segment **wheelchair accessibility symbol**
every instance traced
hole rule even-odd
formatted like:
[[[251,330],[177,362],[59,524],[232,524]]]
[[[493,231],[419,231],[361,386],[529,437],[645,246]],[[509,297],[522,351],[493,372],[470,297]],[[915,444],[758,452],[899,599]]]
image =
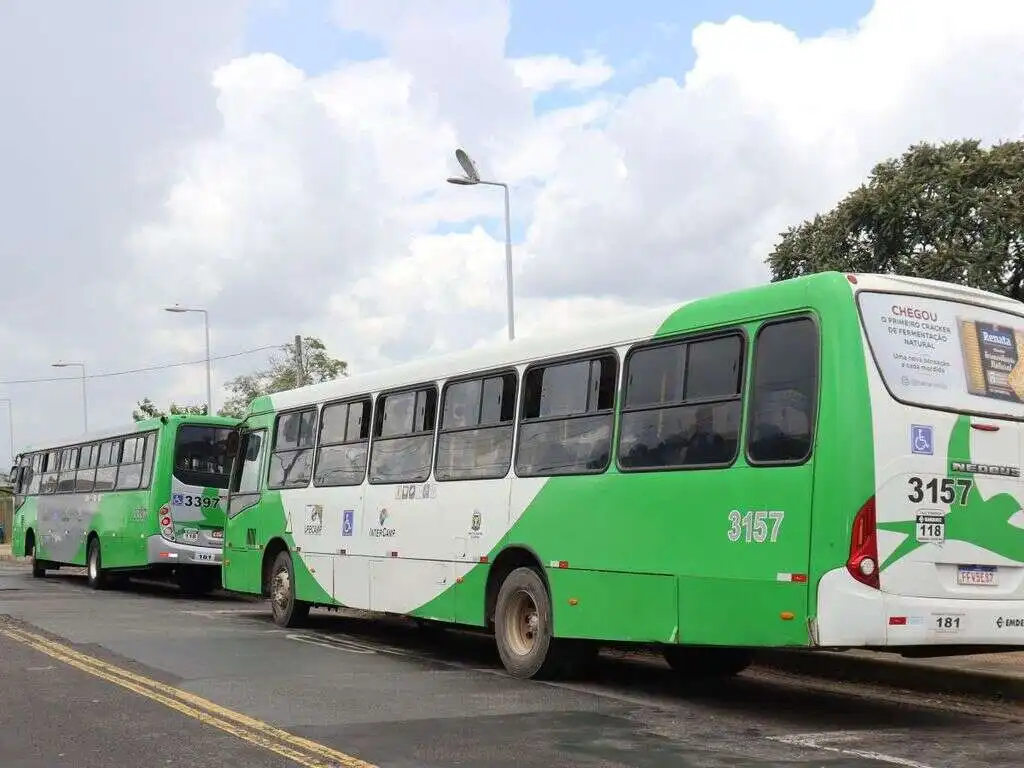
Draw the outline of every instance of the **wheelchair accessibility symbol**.
[[[343,513],[342,532],[342,536],[352,536],[354,532],[354,510],[344,510]]]
[[[911,425],[911,449],[913,454],[932,455],[934,451],[933,440],[933,427],[926,425]]]

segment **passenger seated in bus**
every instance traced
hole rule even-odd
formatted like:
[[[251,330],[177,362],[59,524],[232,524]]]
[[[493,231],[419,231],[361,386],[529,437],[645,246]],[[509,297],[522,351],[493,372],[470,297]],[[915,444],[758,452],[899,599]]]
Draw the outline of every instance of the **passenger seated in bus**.
[[[728,462],[731,457],[731,452],[720,434],[714,428],[714,410],[709,406],[702,406],[697,408],[693,432],[686,443],[685,464],[690,465],[716,464]]]

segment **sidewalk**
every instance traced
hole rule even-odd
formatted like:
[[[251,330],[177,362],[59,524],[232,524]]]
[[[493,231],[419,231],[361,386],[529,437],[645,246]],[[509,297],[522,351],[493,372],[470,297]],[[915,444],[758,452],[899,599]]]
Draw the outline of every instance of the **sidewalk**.
[[[1024,702],[1024,651],[975,654],[971,655],[920,659],[902,657],[898,653],[852,650],[843,652],[792,650],[766,650],[757,653],[758,664],[783,671],[807,674],[833,680],[883,684],[922,692],[993,696]]]

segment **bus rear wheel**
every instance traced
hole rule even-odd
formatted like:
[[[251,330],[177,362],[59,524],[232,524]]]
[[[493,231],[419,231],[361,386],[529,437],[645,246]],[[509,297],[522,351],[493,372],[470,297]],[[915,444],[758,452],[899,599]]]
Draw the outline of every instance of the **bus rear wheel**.
[[[271,571],[269,589],[272,614],[275,624],[282,627],[294,627],[300,625],[307,617],[311,606],[308,602],[297,600],[296,593],[293,562],[290,553],[286,550],[280,552],[277,556]]]
[[[89,539],[87,550],[87,580],[90,587],[97,590],[106,588],[107,583],[107,576],[102,566],[102,560],[100,543],[98,537],[94,536]]]
[[[495,638],[500,657],[505,668],[513,677],[543,679],[553,677],[561,669],[563,644],[553,637],[553,617],[550,597],[540,574],[532,567],[519,567],[512,571],[503,581],[498,594],[495,609]]]

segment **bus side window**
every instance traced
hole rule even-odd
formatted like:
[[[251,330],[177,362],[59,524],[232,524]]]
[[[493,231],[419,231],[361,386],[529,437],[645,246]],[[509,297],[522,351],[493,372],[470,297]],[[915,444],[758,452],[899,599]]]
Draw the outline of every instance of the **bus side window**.
[[[519,429],[519,441],[516,452],[516,474],[521,477],[600,473],[606,470],[610,456],[614,401],[617,377],[617,358],[612,354],[602,354],[594,357],[546,364],[528,369],[524,381],[523,403]]]
[[[816,324],[807,317],[767,323],[760,330],[756,340],[752,394],[749,412],[748,437],[748,456],[751,463],[801,463],[809,458],[812,448],[818,384],[818,334]]]
[[[40,493],[40,487],[42,476],[42,471],[44,454],[34,454],[32,464],[25,494],[30,495],[36,495]]]

